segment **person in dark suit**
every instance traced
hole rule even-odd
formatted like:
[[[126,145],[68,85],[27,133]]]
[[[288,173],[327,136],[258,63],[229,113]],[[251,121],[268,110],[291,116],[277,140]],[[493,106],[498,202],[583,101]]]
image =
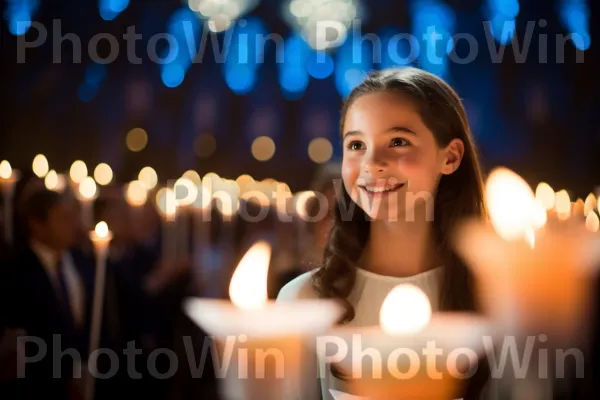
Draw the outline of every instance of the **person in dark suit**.
[[[11,302],[5,309],[7,325],[25,330],[27,337],[22,339],[24,344],[24,368],[20,369],[19,376],[25,380],[19,398],[24,399],[48,397],[70,399],[77,393],[74,389],[81,361],[85,363],[88,339],[89,294],[86,290],[86,285],[70,251],[76,240],[76,218],[66,198],[57,192],[41,189],[33,192],[24,199],[22,207],[26,241],[16,248],[12,263],[5,272],[5,298]]]

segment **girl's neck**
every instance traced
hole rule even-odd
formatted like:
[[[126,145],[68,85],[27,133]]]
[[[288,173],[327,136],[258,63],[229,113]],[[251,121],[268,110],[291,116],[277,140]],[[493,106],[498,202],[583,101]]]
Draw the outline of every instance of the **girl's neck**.
[[[402,277],[415,275],[432,269],[439,266],[439,259],[433,245],[433,223],[424,219],[417,219],[413,221],[398,220],[393,222],[381,220],[371,221],[369,238],[359,264],[362,268],[381,275]]]

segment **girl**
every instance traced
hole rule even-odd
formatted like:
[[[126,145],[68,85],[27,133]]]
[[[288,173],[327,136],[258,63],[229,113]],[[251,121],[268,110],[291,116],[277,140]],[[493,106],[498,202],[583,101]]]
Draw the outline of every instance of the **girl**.
[[[421,288],[429,297],[433,310],[476,311],[473,283],[467,268],[451,248],[450,236],[456,223],[464,218],[484,216],[483,184],[476,150],[461,100],[450,86],[434,75],[416,68],[402,68],[373,73],[351,92],[341,111],[341,132],[343,144],[342,178],[343,188],[339,191],[334,223],[329,236],[322,267],[300,276],[286,285],[279,293],[279,302],[303,298],[332,298],[341,301],[346,310],[341,322],[353,326],[377,325],[382,302],[393,287],[401,283],[411,283]],[[323,399],[333,399],[329,389],[344,391],[344,385],[334,367],[324,373],[325,378],[321,383]],[[313,398],[301,396],[302,400]]]

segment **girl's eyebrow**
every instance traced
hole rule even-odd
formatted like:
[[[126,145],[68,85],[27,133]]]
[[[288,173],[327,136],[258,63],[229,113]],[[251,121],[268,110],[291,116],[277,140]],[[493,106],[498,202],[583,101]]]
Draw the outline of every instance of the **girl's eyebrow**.
[[[385,131],[385,133],[396,133],[400,132],[407,133],[413,135],[417,135],[417,133],[413,130],[407,127],[403,126],[393,126]],[[353,130],[355,131],[350,131],[346,132],[343,136],[343,140],[344,139],[349,136],[358,136],[362,135],[362,131],[358,130]]]

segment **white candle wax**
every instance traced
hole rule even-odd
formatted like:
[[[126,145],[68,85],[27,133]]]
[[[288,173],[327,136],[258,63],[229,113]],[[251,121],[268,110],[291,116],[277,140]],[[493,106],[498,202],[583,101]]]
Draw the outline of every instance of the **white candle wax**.
[[[3,217],[4,221],[4,238],[8,244],[13,244],[13,207],[14,187],[19,178],[20,174],[18,170],[13,170],[7,162],[3,162],[0,166],[0,184],[4,201]]]

